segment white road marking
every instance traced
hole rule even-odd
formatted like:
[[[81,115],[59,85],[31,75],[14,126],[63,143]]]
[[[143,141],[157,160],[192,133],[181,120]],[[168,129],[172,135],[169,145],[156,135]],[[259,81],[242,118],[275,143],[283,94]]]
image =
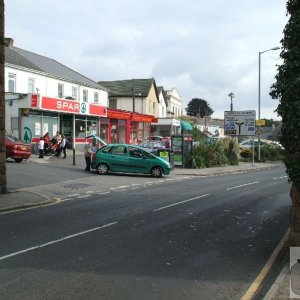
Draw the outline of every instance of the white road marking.
[[[3,260],[7,259],[11,257],[15,256],[32,251],[38,249],[54,244],[82,235],[98,230],[103,229],[107,227],[112,226],[118,223],[119,222],[114,222],[101,226],[97,227],[83,231],[67,236],[62,238],[45,243],[40,245],[35,246],[22,250],[16,252],[0,257],[0,261]]]
[[[162,207],[155,209],[153,210],[156,211],[162,210],[164,209],[178,205],[191,201],[196,200],[200,198],[206,197],[210,195],[211,194],[207,194],[199,196],[189,199],[185,200],[175,203]]]
[[[273,178],[273,180],[284,179],[282,178],[287,178],[289,176],[283,176],[279,177]]]
[[[110,194],[109,193],[111,192],[108,191],[106,192],[99,192],[98,195]]]
[[[75,197],[78,199],[87,198],[93,196],[91,195],[87,194],[89,195],[82,195]]]
[[[64,202],[74,200],[74,198],[65,198],[67,199],[63,199],[59,202]]]
[[[259,181],[254,181],[256,182],[253,182],[245,184],[232,187],[226,189],[226,190],[230,190],[242,187],[251,185],[259,183]]]
[[[81,194],[70,194],[72,195],[67,195],[68,198],[79,196]]]

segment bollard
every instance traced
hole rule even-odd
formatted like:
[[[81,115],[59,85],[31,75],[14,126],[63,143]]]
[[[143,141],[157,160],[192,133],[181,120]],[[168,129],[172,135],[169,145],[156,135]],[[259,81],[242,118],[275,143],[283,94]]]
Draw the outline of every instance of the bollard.
[[[73,148],[73,165],[76,165],[75,156],[75,148]]]

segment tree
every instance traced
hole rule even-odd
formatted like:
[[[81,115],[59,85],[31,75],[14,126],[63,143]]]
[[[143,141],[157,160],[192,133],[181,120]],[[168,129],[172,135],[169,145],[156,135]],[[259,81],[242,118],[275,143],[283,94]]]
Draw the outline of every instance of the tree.
[[[206,100],[198,98],[193,98],[188,104],[187,108],[186,109],[187,115],[192,116],[199,116],[202,118],[205,116],[209,116],[213,114],[214,111],[212,109]]]
[[[282,50],[280,55],[283,62],[277,69],[277,73],[275,78],[275,82],[271,87],[270,95],[275,99],[279,99],[279,104],[277,108],[277,112],[282,118],[282,135],[279,140],[285,149],[284,154],[284,161],[289,179],[292,182],[290,195],[292,200],[292,205],[290,217],[291,234],[290,239],[291,246],[300,246],[300,156],[300,133],[299,129],[300,109],[300,21],[300,0],[288,0],[286,5],[287,13],[290,17],[287,24],[284,29],[284,36],[281,41],[282,45]]]
[[[5,79],[4,72],[5,68],[4,64],[5,62],[4,35],[4,0],[0,0],[0,57],[0,192],[5,193],[7,192],[6,171],[6,159],[5,138]]]

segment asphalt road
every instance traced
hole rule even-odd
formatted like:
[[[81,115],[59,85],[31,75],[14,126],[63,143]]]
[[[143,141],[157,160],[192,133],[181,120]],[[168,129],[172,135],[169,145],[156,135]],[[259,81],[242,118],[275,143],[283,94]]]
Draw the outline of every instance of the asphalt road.
[[[283,168],[273,168],[268,170],[212,177],[190,177],[174,179],[153,180],[144,176],[95,176],[88,174],[85,182],[77,177],[68,181],[59,181],[53,185],[40,183],[33,189],[50,191],[61,198],[61,202],[55,205],[0,215],[0,299],[187,299],[240,299],[261,270],[288,228],[289,186]]]

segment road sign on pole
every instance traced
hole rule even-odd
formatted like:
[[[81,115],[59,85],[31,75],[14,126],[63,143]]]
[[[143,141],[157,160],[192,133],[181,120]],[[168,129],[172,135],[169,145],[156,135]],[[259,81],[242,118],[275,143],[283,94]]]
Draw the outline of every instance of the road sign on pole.
[[[256,113],[255,110],[249,110],[245,111],[225,111],[224,114],[224,131],[225,135],[247,136],[254,136],[256,131],[255,122],[256,117]]]

